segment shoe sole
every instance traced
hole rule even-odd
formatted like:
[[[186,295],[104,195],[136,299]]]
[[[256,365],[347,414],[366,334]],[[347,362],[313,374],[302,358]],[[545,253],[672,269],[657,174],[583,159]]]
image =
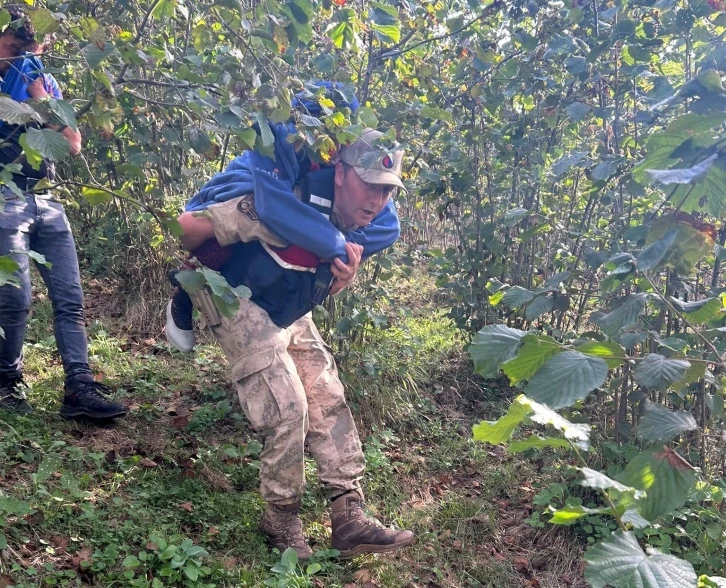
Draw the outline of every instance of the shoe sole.
[[[60,414],[63,418],[72,419],[82,417],[97,420],[108,420],[118,418],[125,416],[127,412],[126,410],[122,410],[112,413],[97,413],[84,408],[68,408],[64,406],[60,409]]]
[[[415,536],[413,536],[409,539],[398,543],[387,545],[361,544],[352,549],[340,551],[341,552],[337,559],[344,560],[352,559],[367,554],[379,554],[391,552],[411,545],[415,541]]]
[[[18,415],[27,415],[32,414],[35,410],[31,407],[27,408],[21,408],[5,406],[0,405],[0,410],[12,413]]]
[[[173,319],[171,309],[172,301],[169,301],[166,308],[166,337],[169,343],[182,353],[188,353],[192,351],[194,346],[194,342],[193,340],[190,346],[188,342],[182,340],[184,331],[183,331],[176,326]]]

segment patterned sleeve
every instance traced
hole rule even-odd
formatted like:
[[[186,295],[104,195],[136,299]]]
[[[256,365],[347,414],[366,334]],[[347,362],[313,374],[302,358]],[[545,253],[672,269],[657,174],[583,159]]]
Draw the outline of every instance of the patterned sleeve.
[[[56,79],[55,79],[53,75],[44,72],[43,77],[43,82],[45,91],[53,98],[58,100],[63,99],[62,93]]]

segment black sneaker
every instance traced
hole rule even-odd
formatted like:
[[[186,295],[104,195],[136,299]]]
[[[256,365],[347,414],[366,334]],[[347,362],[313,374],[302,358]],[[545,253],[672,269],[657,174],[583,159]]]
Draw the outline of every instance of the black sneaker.
[[[95,381],[90,375],[86,377],[82,376],[74,379],[65,386],[65,394],[60,413],[64,418],[72,418],[83,417],[102,420],[123,417],[128,409],[122,404],[110,401],[105,396],[111,392],[110,387]]]
[[[26,399],[24,391],[28,387],[21,375],[13,378],[4,378],[0,379],[0,409],[2,409],[19,414],[28,414],[33,412],[33,409]]]

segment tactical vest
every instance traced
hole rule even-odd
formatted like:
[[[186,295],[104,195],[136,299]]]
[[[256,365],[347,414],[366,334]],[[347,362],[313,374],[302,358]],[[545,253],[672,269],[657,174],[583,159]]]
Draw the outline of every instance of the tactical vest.
[[[221,271],[231,286],[246,285],[251,291],[250,300],[267,312],[273,322],[284,329],[309,312],[317,305],[322,303],[329,291],[333,279],[329,263],[321,263],[316,256],[297,247],[275,248],[259,241],[234,243],[232,255]],[[326,168],[306,173],[298,184],[301,201],[316,209],[328,219],[332,213],[334,198],[334,168]]]

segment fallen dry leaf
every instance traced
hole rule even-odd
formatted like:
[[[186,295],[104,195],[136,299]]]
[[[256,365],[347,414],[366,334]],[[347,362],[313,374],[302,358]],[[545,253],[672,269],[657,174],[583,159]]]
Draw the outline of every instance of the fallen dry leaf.
[[[16,585],[14,581],[10,576],[2,574],[0,574],[0,588],[9,588]]]
[[[84,546],[71,558],[72,565],[75,569],[79,569],[82,567],[87,568],[92,562],[92,557],[93,549],[88,546]]]
[[[148,458],[144,458],[139,462],[143,467],[150,468],[154,468],[158,467],[158,464],[152,460]]]
[[[212,526],[211,526],[208,531],[208,535],[211,536],[215,536],[219,534],[221,532],[216,527]]]
[[[221,561],[222,565],[225,569],[230,570],[238,566],[238,559],[234,557],[224,557]]]
[[[171,423],[173,427],[179,429],[186,428],[190,420],[189,413],[184,415],[180,415],[173,417]]]
[[[363,569],[356,570],[353,574],[353,579],[358,583],[364,583],[368,582],[372,579],[372,575],[369,569]]]
[[[79,551],[77,554],[80,559],[83,560],[90,559],[91,556],[93,552],[93,548],[89,546],[83,546]]]
[[[179,508],[188,512],[192,512],[193,510],[193,506],[191,502],[184,502],[180,504],[179,503]]]
[[[63,550],[67,548],[71,541],[70,537],[59,535],[54,535],[50,537],[50,544],[57,550]]]

